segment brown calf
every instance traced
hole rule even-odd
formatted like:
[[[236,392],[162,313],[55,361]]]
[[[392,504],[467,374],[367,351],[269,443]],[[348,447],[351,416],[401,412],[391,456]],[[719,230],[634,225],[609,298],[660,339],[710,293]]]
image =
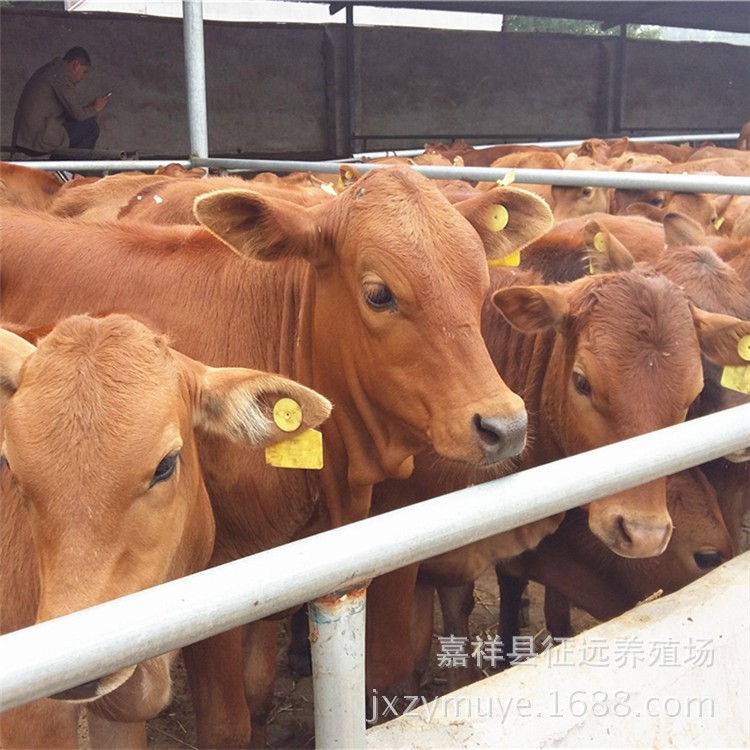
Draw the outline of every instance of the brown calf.
[[[196,428],[256,448],[299,435],[329,416],[330,402],[312,391],[277,375],[237,368],[212,369],[169,348],[166,339],[127,316],[113,315],[97,319],[79,315],[61,321],[36,347],[12,333],[0,328],[0,384],[2,388],[4,435],[1,475],[0,534],[0,631],[7,632],[50,619],[204,569],[211,555],[214,539],[214,521],[198,460]],[[76,748],[78,704],[87,705],[92,745],[104,747],[145,746],[145,720],[153,717],[169,702],[171,653],[99,678],[55,696],[14,709],[0,716],[2,747]],[[283,431],[274,423],[273,408],[281,398],[292,398],[301,408],[300,424],[293,432]]]

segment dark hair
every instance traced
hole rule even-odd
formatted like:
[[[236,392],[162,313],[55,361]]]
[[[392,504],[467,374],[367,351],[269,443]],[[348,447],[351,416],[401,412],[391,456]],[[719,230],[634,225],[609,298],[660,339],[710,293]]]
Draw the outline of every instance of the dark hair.
[[[84,65],[91,66],[91,60],[85,49],[79,46],[75,46],[68,50],[63,57],[64,62],[70,62],[77,61]]]

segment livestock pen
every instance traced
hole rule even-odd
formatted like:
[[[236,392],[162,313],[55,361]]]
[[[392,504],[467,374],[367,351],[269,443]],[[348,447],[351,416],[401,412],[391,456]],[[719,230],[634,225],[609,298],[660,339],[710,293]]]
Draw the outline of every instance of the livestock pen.
[[[650,698],[661,700],[661,716],[616,713],[634,705],[617,698],[608,717],[593,705],[595,687],[614,697],[611,671],[598,670],[605,683],[591,682],[595,670],[575,666],[552,671],[568,682],[566,694],[558,690],[554,710],[567,720],[550,727],[537,709],[514,722],[499,722],[481,707],[482,696],[493,696],[507,708],[510,700],[532,693],[550,696],[549,676],[518,672],[475,685],[462,705],[479,707],[480,715],[445,711],[440,702],[423,708],[421,713],[365,733],[365,716],[372,697],[365,694],[363,661],[364,586],[369,579],[406,564],[575,506],[601,495],[691,466],[750,444],[750,405],[618,444],[320,535],[0,638],[0,711],[78,684],[101,674],[318,597],[313,605],[316,735],[317,747],[350,747],[557,744],[605,746],[619,741],[612,731],[636,744],[740,744],[750,732],[746,708],[750,693],[745,659],[731,660],[732,649],[747,647],[747,554],[707,576],[688,593],[647,605],[596,637],[614,643],[625,636],[670,641],[687,618],[701,616],[703,629],[713,610],[729,613],[716,637],[724,639],[716,668],[737,684],[731,700],[713,684],[702,695],[725,701],[707,722],[670,722],[669,699],[675,699],[674,682],[704,678],[706,672],[685,670],[676,665],[661,670],[662,683],[652,673],[637,672],[636,680],[652,680]],[[200,24],[194,3],[185,2],[191,157],[177,163],[225,171],[332,171],[339,163],[208,158]],[[750,180],[737,177],[516,170],[512,171],[517,184],[532,183],[750,194]],[[150,170],[164,161],[78,161],[25,162],[36,168],[82,172]],[[414,167],[430,177],[493,180],[507,178],[510,170]],[[680,135],[679,141],[728,140],[737,134]],[[629,734],[608,719],[629,719],[643,734]],[[617,683],[621,695],[635,694],[632,683]],[[498,497],[514,498],[513,508],[499,508]],[[646,630],[646,619],[657,620],[657,630]],[[378,168],[371,164],[357,164],[359,171]]]
[[[362,588],[369,579],[407,564],[564,510],[628,486],[633,486],[750,445],[750,406],[744,406],[681,425],[414,506],[282,547],[160,587],[0,638],[0,662],[3,666],[0,700],[2,710],[81,683],[90,678],[322,596],[312,608],[314,626],[318,634],[313,647],[317,747],[401,746],[411,743],[396,725],[372,729],[367,739],[362,637],[365,604]],[[635,173],[513,169],[516,182],[675,190],[683,192],[720,192],[750,195],[748,179],[710,175],[658,175]],[[184,164],[231,171],[290,171],[329,172],[341,166],[335,162],[286,162],[192,158]],[[431,177],[494,180],[508,177],[508,169],[413,167]],[[722,591],[727,576],[747,580],[747,554],[731,564],[731,575],[717,570],[718,584],[711,593],[721,599],[740,594],[741,606],[747,604],[747,589]],[[519,691],[525,675],[516,673],[473,691],[489,690],[501,700],[504,690]],[[747,636],[746,606],[731,620],[722,636],[732,643]],[[69,168],[78,171],[102,171],[103,163],[26,162],[30,166],[45,169]],[[705,731],[710,734],[717,726],[732,727],[729,716],[737,703],[727,703]],[[733,674],[741,698],[750,697],[747,673],[732,665]],[[441,735],[438,721],[428,745],[457,744],[458,734]],[[112,170],[149,169],[158,165],[120,161],[105,165]],[[425,719],[412,716],[397,721],[423,736]],[[443,724],[473,726],[476,718],[449,714]],[[638,717],[645,738],[658,717]],[[486,732],[472,737],[472,745],[501,739]],[[591,730],[591,744],[603,745],[600,726]],[[651,697],[667,700],[671,694],[660,684]],[[514,508],[499,507],[497,496],[514,498]],[[657,606],[681,611],[671,596]],[[568,712],[577,727],[588,718]],[[376,164],[361,163],[357,170],[378,169]],[[652,637],[669,640],[669,630]],[[535,691],[547,690],[540,678]],[[702,585],[711,588],[712,573]],[[519,720],[516,732],[528,725]],[[462,510],[457,524],[455,508]]]

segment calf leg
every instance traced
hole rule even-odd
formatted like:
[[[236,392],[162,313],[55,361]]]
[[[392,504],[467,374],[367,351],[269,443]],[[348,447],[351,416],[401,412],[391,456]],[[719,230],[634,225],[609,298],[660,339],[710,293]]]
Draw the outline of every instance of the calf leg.
[[[469,618],[474,608],[474,584],[470,583],[461,586],[445,587],[438,587],[438,594],[442,611],[443,629],[443,634],[466,639],[466,650],[470,655],[472,650]],[[481,679],[483,675],[476,661],[469,656],[466,667],[451,667],[448,672],[448,689],[452,691]]]
[[[571,620],[570,603],[566,596],[553,587],[545,586],[544,605],[545,620],[547,629],[552,636],[556,638],[568,638],[573,636],[573,629]]]
[[[242,632],[239,627],[205,640],[183,648],[183,655],[196,718],[197,747],[232,749],[249,747],[251,734],[250,714],[245,697],[243,666]]]
[[[304,677],[312,675],[312,666],[309,636],[309,625],[307,604],[292,615],[289,621],[290,635],[290,641],[287,651],[287,658],[290,669],[297,675]]]
[[[411,615],[418,565],[414,564],[373,579],[368,588],[366,619],[366,655],[367,693],[377,689],[381,694],[414,694],[414,657],[412,650]]]
[[[499,613],[500,633],[504,654],[509,653],[513,646],[513,638],[519,636],[522,624],[523,600],[528,582],[526,578],[517,577],[504,572],[500,566],[496,566],[496,570],[500,594],[500,609]]]
[[[247,704],[250,708],[252,731],[251,748],[266,748],[267,724],[272,706],[275,680],[276,675],[278,620],[259,620],[244,627],[244,687]]]
[[[431,650],[434,625],[434,610],[435,586],[418,577],[416,583],[412,611],[412,650],[415,662],[415,677],[419,683],[429,668],[429,661]]]

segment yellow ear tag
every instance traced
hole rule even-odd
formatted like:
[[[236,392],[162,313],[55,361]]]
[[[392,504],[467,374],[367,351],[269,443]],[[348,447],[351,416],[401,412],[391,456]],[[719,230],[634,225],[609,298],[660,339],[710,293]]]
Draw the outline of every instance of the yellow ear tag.
[[[511,169],[505,176],[497,181],[499,186],[508,186],[515,182],[516,177],[516,173],[514,169]]]
[[[323,469],[323,448],[322,433],[314,429],[309,429],[299,435],[266,448],[265,453],[266,463],[271,466],[282,468],[305,469]]]
[[[723,387],[746,394],[750,394],[750,365],[744,366],[728,366],[723,368],[722,375],[720,383]],[[746,361],[750,362],[750,336],[744,336],[738,341],[737,350],[740,358]]]
[[[487,223],[490,230],[494,232],[502,231],[508,225],[509,217],[508,211],[502,204],[496,204],[490,207]]]
[[[278,428],[285,432],[294,432],[302,423],[302,411],[300,406],[297,402],[290,398],[281,398],[276,403],[273,410],[273,415],[274,421]]]
[[[725,217],[718,217],[713,223],[715,230],[718,231],[721,227],[725,221]]]
[[[728,366],[723,368],[720,384],[725,388],[740,392],[746,394],[750,394],[750,366]]]
[[[488,266],[493,267],[516,267],[520,265],[520,250],[511,253],[499,259],[492,260],[488,260]]]
[[[594,236],[592,242],[594,249],[600,252],[606,252],[606,238],[603,232],[597,232]],[[589,258],[589,272],[591,275],[595,275],[595,268],[591,258]]]

